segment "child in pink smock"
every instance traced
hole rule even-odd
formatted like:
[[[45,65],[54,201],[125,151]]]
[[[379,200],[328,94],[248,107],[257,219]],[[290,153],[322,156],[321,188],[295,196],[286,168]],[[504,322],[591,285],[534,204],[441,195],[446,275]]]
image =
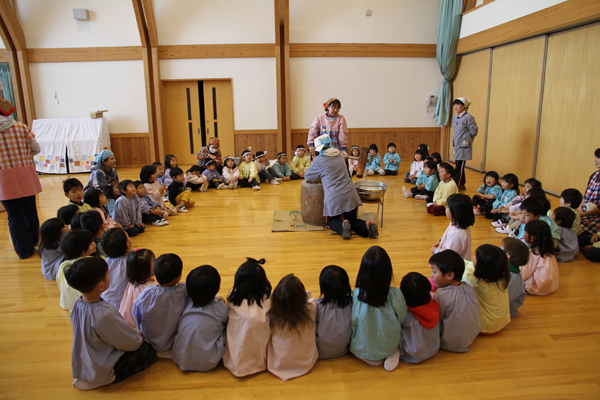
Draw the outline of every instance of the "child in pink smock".
[[[358,165],[358,159],[354,160],[355,159],[348,159],[348,166],[349,172],[351,176],[355,175],[357,173]],[[359,157],[360,155],[360,148],[357,146],[352,146],[351,151],[351,155],[354,157]]]
[[[247,257],[247,261],[240,266],[235,275],[233,287],[227,296],[229,316],[229,321],[227,327],[227,343],[223,360],[224,365],[235,377],[241,377],[267,370],[267,345],[271,336],[269,312],[271,304],[271,285],[262,266],[266,261],[263,259],[257,260]]]
[[[554,248],[551,232],[549,226],[544,221],[538,220],[534,220],[527,223],[525,227],[525,242],[532,247],[529,262],[525,265],[521,267],[521,272],[527,293],[535,295],[547,295],[555,292],[559,286],[559,271]]]
[[[128,283],[126,287],[120,304],[119,311],[129,326],[139,332],[136,321],[133,317],[132,312],[133,307],[140,293],[148,287],[157,285],[154,279],[154,269],[155,255],[151,250],[138,248],[128,254],[126,272]]]
[[[116,227],[121,229],[121,225],[116,222],[110,215],[107,207],[108,199],[101,190],[92,188],[87,190],[84,194],[84,202],[90,205],[93,209],[93,210],[98,212],[102,218],[104,230],[104,232]]]
[[[314,366],[318,358],[315,329],[316,325],[316,305],[312,302],[308,302],[308,297],[304,286],[300,280],[291,273],[282,279],[273,292],[271,299],[271,308],[269,312],[270,324],[272,331],[272,335],[267,347],[267,367],[270,372],[284,381],[307,374]]]
[[[470,261],[471,259],[471,233],[470,226],[474,225],[475,219],[472,210],[472,202],[468,195],[455,193],[449,196],[447,200],[446,217],[452,221],[449,225],[440,241],[432,246],[431,253],[434,254],[449,249],[453,250],[457,253],[464,259]]]

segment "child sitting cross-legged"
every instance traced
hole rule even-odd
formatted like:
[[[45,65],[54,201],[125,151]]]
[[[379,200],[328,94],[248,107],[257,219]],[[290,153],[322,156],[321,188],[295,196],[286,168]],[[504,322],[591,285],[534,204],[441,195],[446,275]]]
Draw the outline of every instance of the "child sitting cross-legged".
[[[386,175],[392,175],[394,176],[398,174],[399,166],[401,162],[400,156],[396,152],[396,146],[393,142],[388,144],[387,149],[388,147],[388,152],[384,156],[383,160],[385,167],[384,171]]]
[[[138,297],[133,306],[132,313],[138,328],[147,341],[155,348],[159,357],[164,358],[172,358],[172,348],[179,320],[188,300],[185,284],[180,283],[183,267],[183,263],[180,257],[175,254],[163,254],[155,260],[154,274],[160,286],[151,286],[145,289]]]
[[[447,351],[463,353],[467,352],[474,339],[478,336],[481,330],[480,309],[475,289],[461,280],[465,270],[465,262],[454,250],[445,250],[432,256],[429,260],[429,265],[432,271],[430,281],[436,288],[433,299],[439,303],[440,315],[440,348]]]
[[[260,181],[257,170],[256,163],[252,161],[252,153],[248,150],[244,150],[242,153],[242,161],[239,166],[240,174],[239,185],[243,187],[251,187],[255,190],[261,190]]]
[[[224,163],[222,173],[224,183],[231,189],[237,188],[239,177],[240,179],[240,173],[239,169],[236,165],[233,157],[227,156],[222,163]]]
[[[179,321],[173,344],[173,360],[182,371],[197,371],[206,372],[215,368],[221,360],[225,351],[226,339],[226,329],[229,316],[227,307],[218,294],[221,280],[219,273],[213,266],[203,265],[191,271],[187,276],[186,285],[187,293],[190,299],[185,307]]]
[[[483,180],[483,185],[477,189],[477,194],[473,196],[473,205],[474,203],[473,211],[475,215],[479,215],[484,214],[488,211],[492,210],[494,201],[500,197],[502,193],[502,187],[498,184],[499,176],[496,171],[488,171]]]
[[[521,267],[521,272],[527,293],[535,295],[547,295],[555,292],[559,286],[559,271],[557,261],[555,255],[555,251],[549,226],[541,220],[532,220],[525,225],[525,242],[530,245],[530,256],[529,261],[525,266]]]
[[[208,183],[208,187],[213,187],[219,190],[228,188],[223,182],[223,178],[220,173],[216,169],[216,163],[213,159],[206,162],[206,169],[202,173],[206,179]]]
[[[129,327],[115,307],[103,300],[102,295],[112,284],[109,269],[104,259],[87,257],[79,260],[65,271],[66,280],[72,289],[83,294],[75,303],[70,317],[73,329],[72,366],[73,385],[80,390],[90,390],[121,381],[147,368],[156,360],[156,352],[137,332]]]
[[[410,171],[406,174],[406,178],[403,180],[407,183],[415,184],[417,179],[419,175],[423,169],[424,165],[425,157],[423,150],[420,149],[416,150],[413,163],[411,165]]]
[[[121,224],[130,237],[133,237],[145,231],[145,226],[142,221],[142,215],[140,202],[134,182],[130,180],[124,180],[119,185],[119,189],[122,195],[117,200],[115,204],[114,217],[115,221]]]
[[[431,159],[424,161],[424,166],[416,181],[416,186],[411,188],[410,191],[403,186],[402,191],[406,198],[411,198],[413,197],[418,200],[425,200],[429,203],[433,202],[433,197],[439,184],[439,179],[437,173],[437,164]]]
[[[311,161],[310,156],[306,154],[306,150],[304,145],[298,145],[291,165],[292,174],[297,175],[300,179],[304,179],[304,171],[311,165]]]
[[[551,216],[552,220],[556,223],[560,231],[560,239],[558,245],[558,251],[556,255],[557,262],[568,262],[573,260],[579,252],[579,246],[577,234],[572,228],[577,215],[568,207],[565,206],[556,208]]]
[[[151,195],[147,194],[145,186],[141,181],[135,181],[134,184],[136,188],[136,194],[139,199],[142,216],[142,221],[145,223],[150,223],[154,226],[162,226],[170,224],[166,219],[168,215],[167,211],[162,210],[160,205]]]
[[[139,295],[148,287],[157,285],[154,278],[154,273],[155,255],[151,250],[137,248],[133,251],[129,252],[126,262],[126,270],[127,284],[120,304],[119,311],[129,326],[139,332],[136,321],[133,317],[132,312],[133,307]]]
[[[503,176],[501,185],[502,191],[492,204],[492,209],[485,212],[485,217],[488,219],[492,219],[495,221],[500,220],[506,215],[500,211],[501,208],[506,206],[519,194],[518,177],[514,174],[510,173]]]
[[[418,363],[426,360],[434,356],[438,351],[440,347],[440,332],[439,321],[440,311],[438,302],[432,299],[430,293],[432,287],[428,279],[420,273],[412,272],[404,276],[401,282],[400,288],[406,301],[408,311],[405,319],[402,325],[400,349],[401,351],[400,359],[404,362],[409,363]]]
[[[365,168],[366,172],[366,175],[372,176],[376,173],[380,175],[385,175],[385,171],[381,166],[382,157],[378,154],[378,149],[376,144],[371,144],[369,147],[369,153],[367,157],[367,163]]]
[[[111,286],[104,292],[103,299],[119,309],[128,283],[127,276],[127,261],[128,255],[132,248],[131,240],[125,231],[119,228],[113,228],[102,235],[102,247],[107,255],[106,261],[110,270],[111,278]]]
[[[200,166],[196,165],[192,165],[185,173],[185,186],[193,190],[198,190],[201,192],[205,192],[208,187],[208,181],[207,176],[202,174],[203,170]]]
[[[444,250],[450,249],[455,251],[465,260],[471,260],[471,231],[470,227],[474,225],[475,219],[472,210],[472,203],[470,197],[464,194],[456,193],[449,196],[447,201],[446,216],[451,222],[439,242],[434,244],[431,249],[431,253],[434,254]]]
[[[92,233],[83,229],[77,229],[64,234],[61,238],[60,243],[60,247],[65,257],[65,261],[60,264],[56,276],[56,280],[60,293],[60,297],[59,302],[62,309],[71,311],[76,300],[81,296],[80,292],[70,286],[67,282],[64,272],[70,268],[74,262],[84,257],[88,257],[96,252],[96,245],[93,239]]]
[[[284,152],[280,152],[277,156],[277,160],[274,164],[270,170],[272,171],[277,178],[281,178],[284,181],[296,180],[300,178],[297,174],[292,172],[287,162],[287,154]]]
[[[526,293],[521,272],[521,267],[527,265],[530,257],[529,248],[522,242],[515,238],[507,237],[502,240],[501,247],[506,253],[509,262],[510,278],[507,290],[509,294],[510,310],[511,319],[516,316],[519,308],[523,305],[526,297]]]
[[[191,199],[191,191],[185,190],[184,177],[183,171],[180,167],[175,167],[170,170],[172,181],[168,187],[168,195],[169,201],[175,208],[176,206],[178,212],[182,213],[186,213],[188,212],[187,208],[193,207],[195,205],[195,201]]]
[[[46,279],[52,280],[56,279],[57,272],[59,267],[64,260],[64,255],[59,246],[61,237],[69,232],[69,229],[63,220],[59,218],[52,218],[47,220],[41,225],[40,232],[40,244],[38,248],[38,254],[41,259],[41,269],[42,273]]]
[[[316,342],[320,360],[321,359],[340,357],[348,353],[352,329],[352,291],[347,273],[343,268],[333,265],[329,265],[322,270],[320,274],[319,281],[322,297],[315,300],[317,308]]]
[[[440,181],[436,189],[431,203],[427,203],[427,212],[433,215],[438,216],[445,215],[445,208],[447,201],[447,199],[451,194],[458,193],[458,187],[453,179],[454,169],[449,163],[441,163],[438,168],[438,173]]]
[[[166,183],[162,182],[159,178],[164,175],[164,169],[161,163],[156,162],[151,165],[147,165],[141,168],[140,178],[146,189],[146,193],[154,198],[159,204],[162,210],[167,212],[170,216],[178,214],[176,208],[166,205],[163,199],[167,189]]]

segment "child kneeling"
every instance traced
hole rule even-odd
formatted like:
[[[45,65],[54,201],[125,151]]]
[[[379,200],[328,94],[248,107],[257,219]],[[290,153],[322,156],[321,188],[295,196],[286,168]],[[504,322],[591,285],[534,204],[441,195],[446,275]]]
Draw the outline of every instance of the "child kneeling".
[[[71,320],[73,328],[72,373],[74,378],[73,385],[81,390],[91,390],[115,382],[119,382],[147,368],[156,360],[156,352],[137,332],[129,327],[116,308],[102,299],[100,295],[110,287],[110,274],[106,263],[102,258],[88,257],[77,261],[64,274],[69,285],[84,294],[76,301],[71,314]]]

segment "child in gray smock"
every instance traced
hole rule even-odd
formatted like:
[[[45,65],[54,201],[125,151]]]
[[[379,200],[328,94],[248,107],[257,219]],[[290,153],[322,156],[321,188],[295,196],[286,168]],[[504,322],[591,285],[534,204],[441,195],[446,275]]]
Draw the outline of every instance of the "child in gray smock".
[[[317,307],[316,328],[316,342],[319,355],[319,359],[324,359],[340,357],[348,353],[352,329],[352,293],[347,272],[343,268],[333,265],[324,268],[321,272],[319,280],[322,297],[314,300]]]
[[[432,287],[428,279],[421,274],[414,272],[410,272],[402,279],[400,288],[405,298],[408,310],[405,320],[401,325],[400,358],[403,362],[410,363],[418,363],[426,360],[434,356],[438,351],[440,347],[439,318],[439,304],[435,301],[431,299],[430,292]]]
[[[453,250],[445,250],[432,256],[429,261],[432,272],[431,278],[438,288],[435,293],[433,299],[439,303],[440,331],[440,349],[455,352],[467,352],[474,339],[481,332],[480,311],[479,304],[475,290],[469,285],[461,281],[465,268],[463,259]]]
[[[102,236],[102,246],[108,257],[106,260],[110,271],[111,279],[111,286],[103,293],[103,299],[119,309],[126,288],[128,283],[126,272],[126,267],[128,255],[131,250],[131,240],[123,229],[119,228],[111,228]]]
[[[82,390],[91,390],[114,382],[118,382],[148,367],[156,358],[156,353],[152,347],[145,342],[139,334],[129,327],[116,308],[102,299],[101,295],[110,285],[110,276],[106,262],[100,258],[86,257],[75,262],[65,273],[66,281],[74,288],[84,294],[74,304],[70,317],[73,329],[72,364],[73,385]]]
[[[132,314],[141,333],[156,350],[159,357],[164,358],[172,358],[172,348],[179,320],[188,301],[188,296],[186,291],[185,284],[179,284],[181,277],[183,265],[180,257],[174,254],[163,254],[155,262],[155,276],[160,286],[152,286],[145,289],[138,297],[132,309]]]
[[[557,224],[560,231],[560,237],[558,245],[559,250],[556,255],[557,261],[562,263],[572,261],[579,252],[579,246],[577,234],[572,228],[575,221],[576,215],[573,210],[567,207],[557,207],[551,217],[555,222]]]
[[[62,218],[52,218],[45,221],[40,228],[40,244],[38,248],[38,254],[41,259],[41,271],[46,279],[55,280],[60,265],[64,260],[65,257],[60,247],[60,240],[63,235],[69,232],[69,229]]]
[[[190,299],[181,316],[173,344],[173,360],[182,371],[198,371],[205,372],[214,369],[221,360],[225,351],[226,341],[226,329],[229,316],[227,307],[217,294],[220,288],[220,276],[217,270],[211,266],[205,265],[192,270],[187,277],[185,286]]]
[[[530,251],[526,244],[515,238],[508,237],[503,239],[501,243],[501,247],[506,253],[509,262],[510,278],[507,289],[509,297],[510,314],[511,318],[516,316],[518,310],[523,304],[526,298],[526,293],[520,267],[526,265],[529,261]]]

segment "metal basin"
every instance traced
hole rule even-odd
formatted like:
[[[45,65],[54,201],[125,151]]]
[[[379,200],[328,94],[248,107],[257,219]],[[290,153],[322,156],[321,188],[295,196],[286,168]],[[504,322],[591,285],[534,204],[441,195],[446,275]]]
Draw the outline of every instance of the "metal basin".
[[[375,181],[366,180],[362,181],[359,181],[355,183],[357,190],[359,195],[362,200],[371,201],[381,201],[388,187],[387,185],[381,182]]]

